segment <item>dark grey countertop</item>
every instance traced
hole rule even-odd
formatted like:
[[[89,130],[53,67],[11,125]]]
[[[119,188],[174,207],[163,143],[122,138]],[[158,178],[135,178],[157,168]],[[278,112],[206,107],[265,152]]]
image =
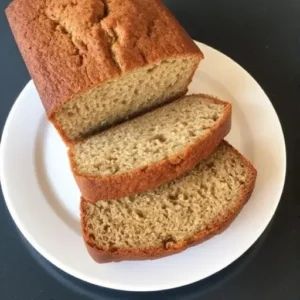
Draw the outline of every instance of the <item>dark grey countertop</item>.
[[[11,300],[126,299],[190,299],[221,300],[249,299],[264,300],[300,300],[300,119],[300,0],[166,0],[164,1],[193,38],[220,50],[238,62],[258,81],[270,98],[281,120],[286,140],[288,162],[286,184],[281,201],[273,220],[259,240],[241,258],[225,269],[207,279],[189,286],[173,290],[153,293],[132,293],[109,290],[84,283],[62,272],[50,264],[37,254],[18,232],[8,212],[0,191],[0,203],[0,300]],[[4,14],[4,9],[10,0],[1,0],[0,5],[0,96],[0,133],[10,109],[18,95],[30,78],[13,39]]]

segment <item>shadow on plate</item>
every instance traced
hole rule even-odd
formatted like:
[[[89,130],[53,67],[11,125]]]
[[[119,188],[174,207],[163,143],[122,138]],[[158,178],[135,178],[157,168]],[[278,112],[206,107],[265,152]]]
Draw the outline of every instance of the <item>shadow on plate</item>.
[[[93,285],[80,280],[62,271],[43,258],[25,239],[20,233],[22,239],[26,247],[37,262],[51,275],[57,279],[60,283],[88,299],[128,299],[133,300],[146,299],[182,299],[186,300],[199,298],[223,285],[231,279],[237,276],[256,256],[264,242],[272,225],[272,220],[267,228],[257,241],[239,258],[226,268],[207,278],[187,286],[163,291],[151,292],[127,292],[109,289]]]
[[[46,200],[50,206],[53,211],[57,214],[59,218],[65,222],[70,228],[78,234],[81,234],[79,222],[69,214],[58,199],[58,195],[55,192],[48,178],[47,173],[46,166],[44,161],[45,141],[44,143],[45,134],[49,121],[43,117],[40,122],[37,136],[35,144],[35,150],[34,154],[35,158],[35,162],[37,179],[38,183],[41,188]]]

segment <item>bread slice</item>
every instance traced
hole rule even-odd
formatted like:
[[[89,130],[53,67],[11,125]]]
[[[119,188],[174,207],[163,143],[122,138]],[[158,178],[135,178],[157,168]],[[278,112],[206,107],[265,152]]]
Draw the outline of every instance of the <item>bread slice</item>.
[[[196,165],[200,160],[209,156],[216,148],[229,131],[231,123],[231,105],[206,95],[189,95],[179,100],[108,130],[72,145],[69,150],[69,155],[73,172],[83,197],[92,202],[123,197],[157,187],[165,182],[175,178]]]
[[[222,142],[213,155],[179,178],[160,187],[131,197],[126,197],[109,201],[99,201],[93,204],[83,199],[81,201],[81,223],[84,239],[88,250],[94,260],[98,262],[129,260],[152,259],[176,253],[182,251],[188,247],[197,244],[222,231],[232,222],[249,198],[255,185],[256,177],[256,170],[246,158],[226,142]]]
[[[160,0],[86,0],[82,1],[72,0],[14,0],[5,11],[15,39],[40,96],[49,119],[52,121],[66,142],[70,142],[121,121],[185,94],[194,73],[203,55],[197,46]]]

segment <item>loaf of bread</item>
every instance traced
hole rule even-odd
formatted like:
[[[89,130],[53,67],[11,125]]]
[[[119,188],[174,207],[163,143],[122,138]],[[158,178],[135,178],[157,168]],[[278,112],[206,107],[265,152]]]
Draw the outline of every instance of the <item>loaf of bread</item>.
[[[107,200],[127,196],[154,188],[166,182],[175,178],[195,166],[202,159],[206,158],[214,151],[225,136],[229,133],[231,125],[231,104],[202,94],[197,95],[189,95],[139,117],[121,124],[113,128],[92,136],[82,141],[72,144],[69,149],[69,155],[73,173],[84,198],[92,202],[100,200]]]
[[[81,201],[81,222],[84,239],[88,250],[94,260],[98,262],[105,262],[127,260],[152,259],[176,253],[182,251],[188,247],[199,243],[224,230],[238,214],[251,195],[256,179],[256,170],[246,159],[226,142],[222,142],[214,154],[181,177],[158,188],[141,194],[109,201],[100,201],[93,204],[83,199]]]
[[[47,114],[67,143],[86,136],[167,102],[184,95],[195,71],[203,56],[201,52],[185,31],[159,0],[18,0],[14,0],[6,10],[7,17],[18,46],[41,98]]]

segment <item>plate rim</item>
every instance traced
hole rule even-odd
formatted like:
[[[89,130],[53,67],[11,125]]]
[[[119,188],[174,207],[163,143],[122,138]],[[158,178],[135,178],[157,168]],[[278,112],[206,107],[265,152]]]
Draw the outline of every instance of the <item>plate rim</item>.
[[[142,286],[138,288],[134,285],[120,284],[114,285],[113,282],[109,281],[99,283],[76,270],[65,264],[55,257],[46,249],[42,247],[30,232],[30,230],[24,226],[22,222],[14,208],[13,203],[8,194],[7,182],[4,173],[4,146],[8,137],[10,124],[13,122],[13,116],[21,101],[23,95],[30,84],[34,84],[31,78],[20,92],[11,108],[7,117],[3,128],[0,149],[0,186],[1,184],[4,199],[9,212],[14,222],[18,229],[35,250],[39,252],[46,260],[67,274],[85,282],[98,286],[117,290],[130,291],[156,291],[173,289],[185,286],[207,278],[226,268],[243,255],[259,238],[263,233],[275,215],[282,197],[286,181],[287,167],[287,158],[286,143],[284,133],[280,119],[270,99],[264,90],[254,77],[239,64],[232,59],[227,55],[217,49],[198,41],[194,41],[198,47],[206,48],[213,52],[217,52],[232,64],[236,65],[243,72],[254,81],[257,86],[265,96],[268,101],[279,126],[280,130],[278,134],[282,143],[282,149],[284,156],[284,160],[282,163],[283,171],[281,185],[278,192],[278,200],[273,210],[271,217],[265,220],[265,225],[255,240],[252,241],[250,246],[245,249],[232,261],[224,265],[205,277],[192,281],[179,283],[175,284],[171,286],[163,284],[153,287]]]

